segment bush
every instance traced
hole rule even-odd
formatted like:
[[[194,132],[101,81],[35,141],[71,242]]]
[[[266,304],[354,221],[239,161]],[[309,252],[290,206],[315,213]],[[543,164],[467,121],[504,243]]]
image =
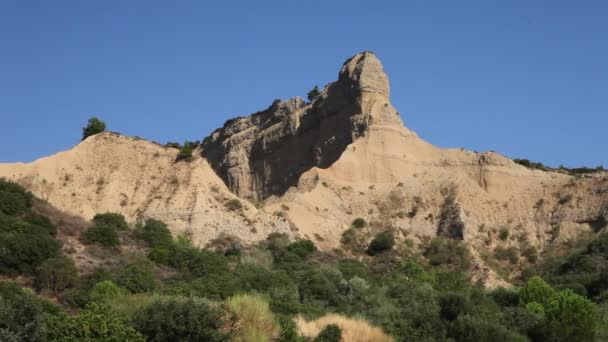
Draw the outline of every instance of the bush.
[[[14,275],[24,273],[28,274],[33,273],[38,266],[48,259],[60,255],[61,249],[61,243],[57,241],[47,234],[17,233],[0,233],[0,273]]]
[[[234,211],[238,210],[242,208],[242,206],[241,202],[237,199],[230,199],[232,200],[228,200],[225,204],[225,207],[229,210]]]
[[[314,101],[321,93],[317,85],[307,93],[307,97],[310,102]]]
[[[0,178],[0,213],[8,215],[15,215],[26,212],[31,208],[33,196],[30,192],[26,192],[24,188],[16,183]]]
[[[151,304],[136,312],[134,319],[134,326],[150,341],[166,342],[179,341],[196,341],[223,342],[229,340],[229,336],[234,324],[233,318],[221,305],[210,302],[208,300],[194,297],[189,298],[176,296],[158,298]]]
[[[61,256],[45,260],[37,269],[35,280],[35,287],[39,290],[46,290],[54,292],[60,292],[75,285],[78,280],[78,271],[72,259],[64,256]]]
[[[71,316],[64,313],[46,317],[45,323],[48,333],[49,341],[115,341],[136,342],[145,341],[143,336],[125,322],[116,316],[107,306],[101,306],[94,303],[89,305],[77,315]]]
[[[456,271],[467,271],[470,265],[469,253],[466,247],[459,241],[440,237],[436,237],[431,240],[429,247],[425,250],[425,255],[432,266],[446,266],[450,269]]]
[[[329,324],[320,332],[314,340],[314,342],[340,342],[342,337],[342,332],[341,328],[334,324]]]
[[[506,228],[501,228],[499,232],[499,236],[500,240],[506,240],[509,236],[509,230]]]
[[[268,304],[263,298],[258,295],[244,294],[246,295],[236,295],[227,300],[227,305],[229,309],[235,316],[238,320],[240,328],[237,332],[234,341],[248,342],[251,341],[271,341],[277,338],[280,333],[280,326],[271,311]]]
[[[112,226],[119,231],[124,231],[128,229],[128,225],[123,215],[118,213],[111,213],[107,212],[109,213],[96,214],[93,219],[93,223],[95,224]]]
[[[93,117],[88,120],[88,122],[87,126],[83,128],[83,135],[82,139],[83,141],[88,137],[105,131],[106,130],[106,126],[105,122],[102,121],[96,117]]]
[[[117,231],[115,227],[107,224],[95,224],[90,227],[83,233],[83,237],[87,243],[97,243],[105,247],[115,247],[120,245],[120,240]]]
[[[468,299],[464,295],[457,293],[447,293],[442,295],[439,299],[440,311],[440,317],[444,320],[450,321],[454,321],[460,316],[469,313],[471,309]]]
[[[523,256],[531,263],[535,263],[537,262],[539,257],[538,252],[536,248],[532,246],[527,246],[522,253]]]
[[[90,294],[90,297],[92,301],[97,303],[106,304],[121,294],[120,288],[114,283],[112,281],[106,280],[107,281],[102,281],[96,284]]]
[[[40,299],[32,293],[25,292],[14,285],[6,285],[0,282],[0,301],[0,341],[14,342],[27,341],[46,341],[46,329],[44,325],[43,318],[45,313],[55,313],[59,311],[56,307],[49,302]]]
[[[389,250],[393,248],[395,244],[394,236],[392,232],[387,230],[377,235],[371,242],[367,250],[367,254],[372,255],[376,255]]]
[[[287,247],[287,251],[288,251],[297,255],[302,258],[306,257],[310,254],[316,251],[317,249],[315,245],[311,240],[303,239],[302,240],[298,240],[292,243]]]
[[[182,160],[186,160],[190,161],[192,159],[193,155],[193,147],[191,143],[187,141],[186,141],[182,147],[181,147],[176,160],[178,161]]]
[[[150,291],[155,288],[155,281],[152,266],[148,261],[138,261],[130,264],[124,267],[119,273],[117,279],[118,285],[133,293],[137,293]]]
[[[357,228],[361,228],[365,227],[367,223],[366,222],[363,218],[356,218],[352,223],[352,227]]]
[[[137,229],[136,233],[139,238],[147,242],[151,248],[163,248],[168,249],[173,246],[173,238],[171,233],[167,225],[163,222],[159,220],[153,219],[147,219],[142,227]]]
[[[499,246],[495,248],[494,253],[496,258],[500,260],[507,260],[512,264],[516,264],[519,260],[519,250],[515,247],[504,248],[504,247]]]

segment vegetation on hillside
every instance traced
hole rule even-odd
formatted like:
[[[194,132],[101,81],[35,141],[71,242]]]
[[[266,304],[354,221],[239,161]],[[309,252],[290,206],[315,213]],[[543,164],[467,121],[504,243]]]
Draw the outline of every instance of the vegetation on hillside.
[[[423,253],[405,255],[399,252],[400,243],[388,229],[375,236],[370,244],[352,244],[354,258],[337,251],[321,252],[311,240],[290,240],[286,235],[274,233],[258,245],[246,246],[234,243],[214,251],[196,247],[187,235],[172,236],[166,224],[152,218],[130,227],[121,215],[109,213],[96,215],[91,224],[137,240],[147,252],[143,258],[119,259],[113,269],[96,269],[91,273],[79,274],[72,260],[62,254],[60,242],[55,239],[57,229],[48,219],[32,211],[33,197],[17,184],[0,181],[0,247],[9,252],[0,259],[0,272],[6,277],[22,276],[33,280],[33,289],[11,282],[0,282],[0,340],[5,341],[271,341],[335,341],[350,336],[387,341],[553,341],[590,341],[606,339],[606,314],[608,310],[608,233],[601,233],[583,244],[571,254],[545,258],[527,273],[521,288],[486,290],[472,285],[466,277],[471,264],[466,246],[457,239],[439,237],[427,242]],[[367,223],[358,221],[352,225],[355,235],[366,229]],[[111,245],[115,254],[127,253],[118,245]],[[106,239],[94,239],[95,245]]]

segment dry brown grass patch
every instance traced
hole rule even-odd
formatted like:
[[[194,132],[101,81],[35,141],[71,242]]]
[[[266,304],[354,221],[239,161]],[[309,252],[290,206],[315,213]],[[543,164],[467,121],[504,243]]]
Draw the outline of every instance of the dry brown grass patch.
[[[307,321],[300,316],[296,318],[296,324],[299,334],[306,337],[314,339],[327,325],[334,324],[341,328],[342,332],[342,342],[395,342],[392,337],[384,333],[382,329],[373,326],[364,320],[350,318],[336,314],[329,314],[313,321]]]

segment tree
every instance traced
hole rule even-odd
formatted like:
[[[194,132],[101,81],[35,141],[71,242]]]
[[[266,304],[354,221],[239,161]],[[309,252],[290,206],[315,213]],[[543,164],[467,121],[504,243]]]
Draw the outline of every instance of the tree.
[[[88,122],[87,126],[83,128],[83,135],[82,139],[83,141],[88,137],[105,131],[106,130],[106,126],[105,122],[102,121],[96,117],[91,117],[88,121]]]
[[[187,141],[186,141],[182,147],[181,147],[177,157],[177,161],[183,160],[187,160],[188,161],[192,159],[193,155],[193,148],[191,143]]]
[[[78,315],[72,316],[62,313],[55,315],[50,315],[46,317],[45,323],[50,341],[67,342],[87,341],[126,342],[141,342],[146,341],[142,335],[113,313],[109,307],[92,303],[87,306],[85,310],[81,311]]]
[[[556,295],[556,291],[541,278],[536,275],[528,280],[525,286],[520,289],[519,293],[520,301],[524,305],[534,302],[541,304],[544,307],[546,307],[548,302],[553,299]]]
[[[308,92],[307,95],[308,100],[312,102],[313,101],[318,97],[321,93],[317,85],[315,85],[315,87]]]
[[[84,233],[84,238],[89,242],[93,243],[97,243],[105,247],[114,247],[120,245],[120,240],[116,229],[114,226],[103,223],[98,224],[96,223],[87,229]]]
[[[119,231],[123,231],[128,229],[128,225],[123,215],[118,213],[114,213],[106,212],[108,213],[97,214],[94,216],[93,221],[96,224],[104,224],[112,226]]]
[[[39,266],[36,273],[35,283],[37,290],[46,290],[54,292],[60,292],[75,285],[78,280],[78,271],[72,259],[62,256],[52,258],[45,261]]]
[[[162,297],[138,311],[133,319],[135,327],[150,341],[207,341],[211,342],[228,341],[229,333],[234,324],[234,319],[225,309],[222,305],[214,303],[202,298],[173,296],[169,297]]]
[[[173,244],[173,239],[172,235],[170,231],[165,223],[159,220],[153,219],[147,219],[144,225],[139,228],[137,232],[137,236],[148,243],[150,247],[155,248],[159,247],[160,248],[169,249]]]
[[[97,303],[107,303],[118,296],[121,292],[120,288],[115,284],[111,281],[107,280],[106,281],[102,281],[96,284],[92,291],[91,290],[90,296],[91,300]]]
[[[367,250],[367,254],[372,255],[372,256],[384,252],[393,248],[395,244],[395,240],[392,232],[387,230],[377,235],[371,242]]]
[[[133,293],[147,292],[155,288],[155,280],[152,267],[149,261],[142,261],[135,262],[126,266],[119,272],[117,282],[122,287]]]

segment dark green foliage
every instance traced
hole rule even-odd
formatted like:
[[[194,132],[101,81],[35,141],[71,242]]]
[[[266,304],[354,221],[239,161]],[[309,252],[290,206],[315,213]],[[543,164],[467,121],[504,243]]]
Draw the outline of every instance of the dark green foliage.
[[[26,212],[31,208],[33,195],[29,192],[26,192],[24,188],[13,182],[4,180],[3,178],[0,178],[0,213],[7,215],[17,215]]]
[[[331,324],[325,327],[318,335],[314,340],[314,342],[340,342],[342,337],[342,330],[337,325]]]
[[[78,279],[78,271],[72,259],[63,256],[57,257],[48,259],[39,266],[36,271],[35,286],[39,291],[43,290],[55,292],[60,292],[75,285]]]
[[[229,329],[233,323],[233,318],[220,306],[202,299],[173,297],[169,297],[155,301],[136,314],[133,325],[150,341],[166,342],[181,341],[207,341],[211,342],[218,341],[229,341]]]
[[[521,165],[531,169],[536,169],[544,171],[549,171],[553,169],[551,168],[546,166],[539,162],[533,162],[527,159],[513,159],[514,162]]]
[[[444,320],[451,321],[455,321],[459,316],[467,314],[471,311],[471,306],[468,299],[465,295],[458,293],[452,293],[448,292],[440,296],[438,301],[440,308],[440,317]]]
[[[80,278],[75,287],[69,289],[65,292],[64,299],[65,303],[73,307],[79,308],[83,308],[92,301],[91,294],[97,283],[112,280],[112,274],[101,268],[97,268],[90,274]]]
[[[109,213],[96,214],[93,219],[93,223],[97,225],[106,225],[114,227],[118,231],[124,231],[128,229],[128,225],[123,215],[118,213],[111,213],[107,212]]]
[[[87,243],[96,243],[101,245],[105,247],[115,247],[120,245],[120,240],[117,231],[115,227],[107,224],[95,224],[90,227],[83,233],[83,237]]]
[[[506,228],[501,228],[499,232],[499,236],[500,240],[505,241],[509,236],[509,230]]]
[[[393,248],[395,244],[395,240],[392,231],[387,230],[375,236],[375,238],[371,241],[369,246],[367,250],[367,254],[372,255],[376,255],[389,250]]]
[[[186,141],[180,149],[180,150],[176,159],[176,161],[184,160],[188,161],[192,160],[194,146],[190,142]]]
[[[308,100],[312,102],[313,101],[318,97],[321,93],[318,87],[319,86],[316,86],[308,92],[307,95]]]
[[[30,274],[46,259],[60,255],[61,243],[57,241],[52,237],[47,234],[17,233],[0,233],[0,273],[14,275],[22,273]]]
[[[425,254],[431,265],[436,266],[444,266],[452,270],[464,272],[468,269],[470,265],[469,254],[467,248],[460,241],[438,237],[432,239],[428,248],[426,249]]]
[[[0,282],[0,341],[46,341],[46,330],[43,317],[45,313],[55,314],[59,311],[55,306],[48,302],[37,297],[31,293],[24,292],[13,284]]]
[[[93,117],[88,120],[87,126],[83,128],[83,135],[82,140],[84,140],[88,137],[105,131],[106,130],[106,126],[105,122],[102,121],[96,117]]]
[[[317,250],[316,246],[313,244],[315,243],[310,240],[302,239],[292,243],[287,247],[287,251],[288,251],[297,255],[302,258],[306,257],[313,252]]]
[[[118,273],[117,280],[118,285],[133,293],[137,293],[150,291],[155,288],[155,279],[152,266],[149,261],[139,261],[127,265]]]
[[[137,236],[148,243],[150,247],[157,248],[171,249],[173,245],[173,238],[171,233],[167,225],[163,222],[159,220],[153,219],[147,219],[144,224],[141,228],[137,229]]]
[[[87,306],[86,309],[73,316],[68,315],[63,313],[46,317],[45,322],[46,328],[48,332],[48,339],[51,341],[72,342],[83,341],[108,341],[141,342],[145,341],[143,336],[125,322],[114,314],[109,307],[93,303]]]
[[[352,227],[357,228],[361,228],[365,227],[367,223],[366,222],[363,218],[356,218],[352,223]]]

